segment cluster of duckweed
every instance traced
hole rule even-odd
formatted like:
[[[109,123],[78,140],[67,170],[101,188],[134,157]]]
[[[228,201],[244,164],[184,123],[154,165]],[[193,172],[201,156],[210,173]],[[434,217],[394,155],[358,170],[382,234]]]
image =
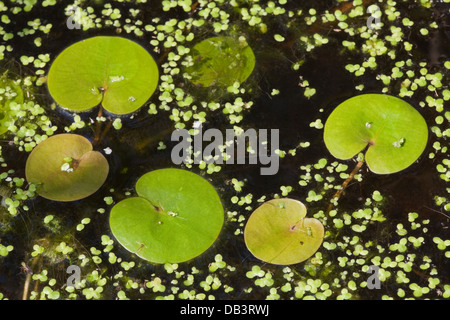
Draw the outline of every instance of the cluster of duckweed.
[[[35,197],[36,186],[27,184],[12,161],[9,165],[5,158],[8,156],[4,150],[13,147],[21,153],[29,153],[37,144],[53,134],[57,130],[57,126],[53,124],[46,111],[35,99],[32,81],[32,77],[27,77],[23,79],[9,79],[9,75],[5,72],[0,82],[0,101],[2,108],[0,115],[2,119],[2,132],[6,131],[3,135],[2,145],[0,145],[0,166],[2,170],[0,174],[2,203],[11,215],[16,215],[20,206],[25,211],[29,210],[27,206],[21,204],[26,200]],[[19,100],[15,100],[10,97],[24,97]]]
[[[0,261],[20,253],[28,299],[173,299],[200,300],[225,298],[300,299],[346,299],[371,298],[393,299],[416,298],[450,298],[448,275],[439,266],[448,266],[450,257],[450,240],[445,232],[437,233],[433,221],[418,210],[399,221],[389,221],[389,195],[374,189],[355,204],[345,205],[334,199],[332,211],[326,211],[331,197],[349,176],[355,164],[351,161],[337,161],[329,156],[324,156],[311,163],[300,164],[297,184],[275,186],[276,190],[255,196],[246,179],[231,177],[223,199],[227,210],[226,223],[227,241],[237,242],[242,254],[242,261],[214,246],[212,253],[188,263],[154,266],[128,254],[106,230],[97,234],[99,225],[104,228],[108,212],[117,199],[117,193],[112,189],[103,198],[104,202],[89,213],[85,210],[72,221],[56,210],[37,217],[39,234],[33,237],[25,253],[6,242],[0,243]],[[372,20],[381,22],[368,28],[368,1],[354,0],[351,6],[338,5],[335,10],[319,8],[292,8],[288,1],[200,0],[163,1],[154,9],[149,9],[147,1],[39,1],[17,0],[7,6],[0,0],[0,36],[3,40],[0,50],[0,62],[13,53],[24,70],[33,74],[18,80],[27,100],[10,113],[18,119],[10,135],[11,147],[22,153],[30,152],[38,142],[57,131],[76,132],[97,123],[110,121],[116,130],[126,130],[123,119],[101,115],[93,120],[83,115],[73,115],[69,123],[58,128],[52,125],[49,114],[58,112],[48,106],[40,107],[34,94],[45,82],[45,73],[55,53],[46,52],[48,37],[55,28],[43,18],[33,18],[18,29],[10,22],[36,10],[53,7],[61,9],[73,31],[96,33],[105,30],[136,39],[157,57],[161,72],[159,90],[146,107],[150,117],[167,116],[176,129],[189,129],[194,136],[199,124],[223,122],[219,125],[242,133],[246,127],[247,111],[258,106],[253,101],[259,92],[255,79],[226,88],[200,88],[192,85],[183,70],[193,63],[189,58],[190,48],[197,42],[211,35],[231,35],[255,45],[251,40],[255,34],[296,52],[297,59],[292,59],[292,70],[300,76],[299,88],[307,100],[327,92],[317,92],[301,74],[303,64],[318,47],[337,46],[349,62],[342,69],[354,75],[356,92],[365,92],[367,79],[376,79],[383,92],[414,99],[421,108],[435,120],[431,127],[431,151],[426,155],[436,168],[436,177],[445,183],[449,181],[450,166],[447,150],[449,113],[444,106],[450,98],[448,83],[450,63],[417,56],[417,46],[410,34],[426,38],[439,27],[432,19],[431,0],[413,4],[429,13],[430,19],[417,21],[400,9],[406,3],[390,0],[371,4]],[[326,230],[323,245],[315,255],[302,264],[290,266],[276,266],[259,262],[244,249],[243,232],[248,215],[267,199],[287,196],[298,198],[307,205],[309,215],[321,220]],[[2,168],[1,179],[0,235],[12,233],[9,216],[30,215],[27,200],[35,197],[35,188],[9,168],[8,159],[0,154]],[[440,221],[450,211],[449,188],[432,197]],[[291,149],[277,150],[281,161],[294,159],[312,146],[310,141],[302,141]],[[80,281],[68,287],[66,269],[71,264],[81,269]],[[381,289],[370,289],[370,269],[378,266]],[[321,117],[308,124],[321,136],[325,120],[325,110],[320,109]],[[206,174],[220,173],[221,166],[202,162],[197,168]],[[20,38],[34,45],[32,52],[14,46]],[[361,171],[353,177],[353,183],[364,183],[368,171]],[[271,97],[283,94],[283,88],[272,88]],[[93,241],[84,241],[94,229],[97,233]],[[167,147],[162,140],[156,149],[163,152]],[[286,29],[278,28],[276,21],[283,21]],[[0,299],[8,297],[0,293]]]
[[[406,223],[398,222],[392,226],[383,211],[387,200],[377,189],[365,200],[363,205],[352,210],[341,209],[338,205],[326,215],[320,208],[324,206],[323,196],[329,195],[329,191],[337,188],[348,175],[347,165],[335,161],[328,165],[326,159],[322,158],[316,164],[302,168],[305,172],[300,178],[299,185],[304,187],[313,186],[317,187],[301,192],[307,195],[307,205],[314,217],[321,220],[326,230],[322,248],[300,268],[292,266],[274,268],[266,265],[253,265],[245,275],[254,282],[252,289],[265,292],[267,299],[349,299],[370,298],[391,299],[414,298],[450,298],[450,286],[445,279],[446,273],[437,266],[450,256],[450,240],[431,235],[429,229],[430,219],[421,219],[418,213],[410,211]],[[237,234],[241,234],[245,223],[243,214],[237,218],[237,211],[242,211],[252,204],[251,200],[238,203],[243,208],[230,214],[238,225]],[[370,271],[373,266],[377,267],[381,290],[371,289]],[[272,196],[276,198],[295,191],[296,187],[281,186],[280,192]],[[359,174],[354,179],[361,181],[363,175]],[[252,198],[247,195],[242,200]]]

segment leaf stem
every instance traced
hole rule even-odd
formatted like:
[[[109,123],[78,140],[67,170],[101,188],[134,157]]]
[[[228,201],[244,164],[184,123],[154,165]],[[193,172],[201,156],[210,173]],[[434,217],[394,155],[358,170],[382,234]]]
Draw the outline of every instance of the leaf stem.
[[[102,117],[103,113],[103,108],[101,105],[100,108],[99,112],[97,116],[97,120],[95,132],[95,136],[93,140],[92,144],[94,147],[98,145],[103,139],[106,135],[110,129],[112,125],[112,121],[108,118],[108,121],[104,130],[103,131],[101,130],[102,126],[102,121],[98,120]]]
[[[92,146],[96,146],[100,141],[101,129],[101,121],[99,121],[103,114],[103,107],[101,106],[100,105],[99,110],[96,120],[96,123],[95,136],[92,143],[94,145]]]
[[[22,300],[26,300],[28,299],[28,295],[29,287],[32,277],[32,272],[28,272],[25,280],[23,293]],[[35,268],[40,259],[40,257],[38,256],[33,259],[30,269],[31,269],[31,271]]]
[[[335,194],[330,201],[330,203],[325,214],[327,216],[332,209],[333,207],[333,200],[338,200],[341,196],[344,191],[347,187],[348,185],[353,179],[363,165],[365,161],[359,161],[354,168],[347,179],[344,181],[341,187]]]

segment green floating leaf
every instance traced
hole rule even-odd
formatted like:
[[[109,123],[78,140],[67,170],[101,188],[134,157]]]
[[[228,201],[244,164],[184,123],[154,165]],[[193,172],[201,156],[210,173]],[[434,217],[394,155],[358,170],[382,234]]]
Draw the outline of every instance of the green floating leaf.
[[[205,251],[214,243],[222,228],[224,219],[224,210],[217,192],[209,182],[194,173],[179,169],[161,169],[144,174],[137,182],[136,187],[137,197],[129,198],[120,202],[113,207],[110,214],[110,225],[112,233],[125,248],[146,260],[155,263],[176,263],[189,260],[199,255]]]
[[[48,76],[48,84],[49,92],[59,105],[73,111],[86,111],[100,104],[107,110],[115,114],[125,114],[133,112],[140,108],[151,96],[157,87],[159,76],[158,66],[152,57],[143,47],[132,41],[121,37],[105,36],[98,36],[75,43],[59,54],[51,66]]]
[[[11,121],[10,112],[11,111],[10,107],[11,103],[19,104],[23,104],[23,92],[20,86],[15,82],[7,77],[7,71],[0,78],[0,135],[1,135],[8,131],[9,126]]]
[[[254,69],[255,65],[255,57],[252,50],[245,40],[236,39],[232,37],[213,37],[202,41],[194,46],[192,50],[192,57],[194,65],[186,69],[188,74],[192,77],[191,81],[197,85],[201,85],[208,87],[216,85],[224,87],[228,87],[237,82],[242,83],[250,76]]]
[[[326,122],[324,132],[324,139],[326,146],[332,155],[339,159],[349,159],[368,147],[365,157],[367,164],[372,171],[379,174],[387,174],[397,172],[407,168],[419,158],[426,146],[428,138],[428,128],[424,119],[418,111],[409,104],[403,100],[392,96],[379,94],[363,94],[346,100],[333,111]]]
[[[38,186],[37,190],[40,195],[48,199],[59,201],[74,201],[87,197],[95,192],[102,186],[106,179],[109,171],[109,166],[107,161],[101,153],[94,151],[91,142],[82,136],[74,134],[57,134],[43,141],[36,146],[28,157],[25,170],[27,181]]]
[[[299,263],[309,258],[318,250],[322,243],[324,235],[324,228],[321,222],[314,218],[306,218],[306,208],[304,204],[299,201],[287,198],[269,200],[263,204],[252,213],[245,227],[244,234],[246,246],[255,257],[266,262],[279,265],[289,265]]]

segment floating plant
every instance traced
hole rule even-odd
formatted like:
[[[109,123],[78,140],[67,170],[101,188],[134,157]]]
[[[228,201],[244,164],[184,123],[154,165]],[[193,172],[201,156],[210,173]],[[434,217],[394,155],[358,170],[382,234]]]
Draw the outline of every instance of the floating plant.
[[[194,84],[208,87],[216,85],[225,87],[232,86],[235,82],[242,83],[250,76],[254,69],[255,65],[255,57],[251,48],[243,38],[236,39],[232,37],[213,37],[202,41],[193,47],[191,56],[194,64],[185,70]]]
[[[67,48],[57,56],[50,69],[48,76],[48,84],[49,92],[60,106],[75,111],[86,111],[100,104],[108,111],[115,114],[126,114],[136,111],[149,99],[157,87],[159,75],[158,66],[152,57],[143,47],[132,41],[121,37],[105,36],[97,36],[76,43]]]
[[[38,194],[45,198],[57,201],[75,201],[89,196],[94,193],[102,186],[106,179],[109,171],[109,166],[107,161],[101,153],[93,150],[91,142],[82,136],[74,134],[57,134],[43,141],[36,146],[30,154],[27,160],[25,171],[28,182],[37,185],[37,190]]]
[[[425,149],[428,138],[428,128],[424,119],[416,109],[402,99],[387,95],[377,94],[363,94],[349,99],[340,104],[330,115],[325,125],[324,132],[324,140],[327,148],[334,157],[344,160],[351,158],[366,148],[365,161],[372,172],[379,174],[391,174],[405,169],[417,160]]]
[[[23,103],[23,92],[20,86],[16,82],[12,80],[7,78],[7,73],[5,72],[0,78],[0,135],[1,135],[8,131],[11,120],[9,113],[11,104],[19,104]]]
[[[112,233],[125,248],[144,259],[154,263],[176,263],[186,261],[198,256],[209,248],[219,235],[224,221],[224,210],[217,192],[209,182],[194,173],[180,169],[161,169],[144,174],[137,182],[136,187],[137,197],[128,198],[120,202],[113,207],[110,214],[110,225]]]
[[[448,1],[336,1],[328,6],[318,1],[157,1],[145,7],[146,0],[126,1],[54,1],[0,1],[1,20],[0,77],[6,69],[16,85],[0,92],[0,153],[0,262],[2,266],[0,299],[147,299],[320,299],[450,299],[450,287],[447,271],[450,259],[447,212],[450,207],[446,185],[450,177],[447,142],[449,136],[447,103],[450,99],[448,84],[450,66],[445,50],[445,22],[448,17]],[[250,170],[223,170],[210,178],[223,182],[224,207],[228,209],[224,238],[198,258],[184,263],[169,263],[159,266],[136,261],[149,245],[143,240],[128,255],[108,229],[96,228],[104,222],[106,207],[112,205],[123,180],[137,162],[147,167],[169,161],[167,140],[160,141],[154,157],[144,159],[131,150],[144,146],[150,154],[152,145],[138,143],[146,136],[144,114],[136,115],[131,127],[100,113],[116,106],[106,101],[114,86],[124,83],[123,73],[108,76],[109,87],[104,91],[103,78],[92,93],[92,107],[84,102],[79,104],[75,112],[100,108],[92,144],[96,148],[104,138],[119,144],[115,156],[120,172],[108,192],[104,187],[95,196],[105,201],[79,201],[75,206],[33,200],[37,185],[25,182],[22,158],[55,132],[89,130],[90,123],[76,115],[72,124],[67,123],[47,103],[45,86],[49,63],[54,61],[55,40],[68,39],[87,33],[91,35],[114,34],[139,40],[145,48],[158,56],[161,74],[155,98],[148,111],[159,127],[174,122],[176,128],[196,128],[201,121],[223,130],[231,125],[236,133],[260,124],[286,131],[308,127],[308,117],[292,122],[285,118],[279,123],[276,117],[281,106],[284,114],[297,114],[296,104],[283,104],[289,97],[307,100],[314,96],[316,102],[334,100],[342,91],[363,91],[375,84],[380,85],[380,92],[408,99],[425,110],[430,131],[430,154],[419,164],[427,175],[412,173],[413,177],[397,175],[406,183],[378,186],[366,185],[355,202],[325,213],[321,209],[331,189],[341,193],[353,177],[361,182],[364,176],[355,174],[364,163],[376,169],[368,156],[382,144],[377,134],[368,137],[352,157],[359,163],[351,173],[347,172],[349,161],[328,161],[326,155],[301,152],[315,143],[313,136],[297,145],[295,137],[283,145],[294,149],[277,151],[285,168],[301,164],[299,186],[291,186],[292,179],[273,180],[259,185]],[[275,266],[261,259],[242,259],[242,248],[224,248],[228,244],[239,242],[249,213],[268,198],[287,197],[298,192],[307,194],[308,215],[321,220],[327,232],[318,250],[300,264]],[[209,35],[239,34],[232,43],[246,45],[244,38],[257,40],[262,73],[254,90],[239,87],[241,82],[254,80],[238,76],[245,70],[242,52],[226,55],[227,47],[216,47],[210,56],[199,54],[194,45]],[[148,220],[147,215],[159,217],[158,226],[168,226],[168,220],[181,221],[181,211],[159,212],[145,209],[145,198],[138,191],[146,216],[126,232],[132,233]],[[351,114],[345,117],[354,133],[377,128],[374,120],[359,124]],[[412,140],[402,134],[389,140],[388,147],[403,152]],[[61,160],[59,171],[68,176],[74,172],[76,163],[70,156]],[[306,236],[314,234],[313,228],[293,223],[283,228],[291,234],[290,227]],[[81,69],[75,64],[65,79],[71,87],[80,85],[80,77],[72,76]],[[80,268],[81,280],[68,285],[75,275],[68,272],[73,267]],[[208,174],[221,167],[201,163],[198,168]],[[264,111],[243,112],[262,102]],[[318,119],[309,126],[323,131],[322,119]],[[341,83],[323,77],[324,70],[336,79],[349,79]],[[332,58],[345,63],[316,65]],[[82,100],[82,96],[75,91],[69,102]],[[114,56],[118,50],[99,51],[99,58],[103,53]],[[124,95],[131,105],[138,95]],[[81,61],[90,54],[88,48],[79,55]],[[167,242],[182,237],[175,231]],[[228,72],[232,76],[228,81],[220,78]],[[223,98],[224,89],[235,96]],[[370,287],[377,278],[382,286]],[[123,130],[119,133],[108,131],[110,127]],[[416,201],[409,198],[417,194],[423,195]],[[399,162],[389,155],[389,162]],[[339,179],[346,179],[341,189]],[[123,55],[128,64],[129,54]],[[150,83],[147,75],[142,79]]]
[[[308,259],[318,250],[322,243],[324,235],[324,228],[321,222],[314,218],[306,218],[306,214],[307,210],[305,205],[299,201],[287,198],[275,199],[266,202],[259,207],[251,214],[244,231],[245,242],[247,247],[255,257],[269,263],[281,265],[289,265],[299,263]]]

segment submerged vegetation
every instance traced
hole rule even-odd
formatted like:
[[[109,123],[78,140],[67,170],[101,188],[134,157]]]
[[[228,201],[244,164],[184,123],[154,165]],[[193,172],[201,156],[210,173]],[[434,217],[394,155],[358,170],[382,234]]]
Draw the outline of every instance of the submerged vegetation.
[[[449,36],[450,1],[422,0],[287,1],[207,0],[150,1],[17,0],[0,2],[0,196],[0,299],[437,299],[450,299],[450,205],[449,196],[450,163],[448,159],[450,78]],[[393,97],[414,110],[410,125],[383,123],[401,135],[388,137],[391,153],[379,157],[396,165],[383,175],[354,165],[366,160],[360,152],[371,143],[372,135],[344,158],[335,154],[325,142],[326,121],[337,107],[352,97],[374,94]],[[224,165],[206,158],[196,162],[192,149],[187,162],[176,167],[171,161],[171,131],[186,128],[193,137],[201,126],[233,131],[238,135],[250,128],[280,128],[280,172],[275,176],[260,177],[257,164]],[[145,251],[150,246],[132,236],[126,245],[122,237],[140,235],[124,228],[118,232],[114,214],[121,210],[131,218],[139,211],[121,206],[135,198],[160,216],[159,223],[181,221],[176,227],[185,228],[179,211],[191,205],[201,211],[213,201],[217,212],[205,243],[172,259],[148,257]],[[311,248],[301,260],[268,264],[274,256],[262,257],[246,245],[245,232],[252,214],[272,202],[285,207],[286,198],[308,209],[298,219],[314,221],[314,227],[292,225],[303,244]],[[62,136],[89,143],[85,151],[108,163],[84,172],[97,186],[70,202],[48,200],[32,177],[54,168],[56,179],[76,172],[77,156],[61,156],[51,150],[42,158],[56,159],[53,167],[41,158],[29,177],[25,166],[42,147]],[[65,61],[57,60],[61,53],[90,39],[123,39],[149,60],[142,66],[128,56],[121,43],[102,44],[96,53],[84,48]],[[366,120],[367,115],[360,112],[340,115],[353,125],[368,132],[380,124]],[[105,101],[109,88],[105,83],[115,86],[127,108]],[[140,177],[163,173],[151,192],[139,185]],[[417,148],[398,155],[393,151],[409,149],[410,139],[420,126],[422,131]],[[69,266],[79,267],[81,276],[71,285],[67,285]],[[379,288],[373,288],[369,279],[374,266],[378,268]],[[192,182],[190,194],[183,198],[181,181]],[[168,167],[182,175],[193,174],[193,180],[167,174]],[[63,67],[59,78],[52,76],[52,67],[60,63]],[[227,159],[225,142],[214,159]],[[240,73],[225,72],[228,60]],[[84,101],[78,90],[87,90],[93,95]],[[133,94],[121,87],[130,77],[131,85]],[[181,236],[168,229],[163,233],[166,238]],[[319,243],[306,243],[319,231]],[[345,197],[333,196],[345,187]],[[53,85],[65,96],[60,101]],[[81,64],[96,58],[95,66]],[[206,215],[199,228],[207,228]],[[153,205],[152,199],[169,199]],[[76,107],[69,105],[79,98]],[[164,207],[167,200],[173,208]]]

